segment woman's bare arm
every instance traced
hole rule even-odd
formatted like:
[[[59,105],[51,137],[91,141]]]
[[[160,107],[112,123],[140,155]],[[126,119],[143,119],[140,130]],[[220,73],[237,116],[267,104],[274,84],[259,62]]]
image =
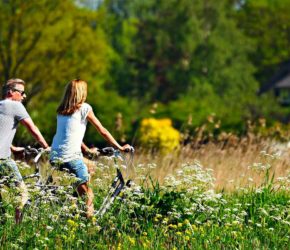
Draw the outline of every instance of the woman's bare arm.
[[[126,149],[130,150],[131,148],[131,146],[127,144],[123,146],[119,145],[119,144],[110,133],[101,123],[94,114],[95,113],[91,110],[88,114],[87,119],[97,130],[103,138],[109,142],[112,145],[122,151],[125,151]]]

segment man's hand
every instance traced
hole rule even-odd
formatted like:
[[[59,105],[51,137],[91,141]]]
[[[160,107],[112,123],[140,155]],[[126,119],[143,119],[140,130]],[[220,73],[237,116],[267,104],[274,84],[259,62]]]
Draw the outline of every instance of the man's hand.
[[[23,147],[16,147],[12,145],[11,148],[10,146],[12,152],[14,156],[14,159],[17,160],[24,160],[25,158],[25,148]]]
[[[12,145],[11,147],[11,151],[14,153],[20,153],[25,151],[25,148],[23,147],[16,147]]]

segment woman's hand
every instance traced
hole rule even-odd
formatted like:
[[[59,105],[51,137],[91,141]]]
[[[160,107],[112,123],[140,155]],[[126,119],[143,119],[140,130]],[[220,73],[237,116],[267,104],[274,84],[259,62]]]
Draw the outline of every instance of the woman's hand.
[[[133,152],[134,150],[134,149],[131,145],[127,144],[126,144],[120,148],[121,151],[126,152]]]

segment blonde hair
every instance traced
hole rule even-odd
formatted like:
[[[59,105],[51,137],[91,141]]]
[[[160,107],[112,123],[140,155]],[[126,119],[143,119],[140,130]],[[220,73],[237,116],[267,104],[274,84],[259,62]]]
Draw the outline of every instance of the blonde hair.
[[[2,96],[4,99],[7,95],[7,94],[9,91],[17,86],[17,84],[23,84],[21,85],[25,86],[25,84],[24,80],[23,80],[19,78],[14,78],[10,79],[3,85],[2,90]]]
[[[60,104],[57,109],[57,113],[60,114],[65,115],[69,115],[73,114],[76,110],[78,110],[85,101],[87,96],[87,84],[85,81],[78,79],[74,79],[66,85],[65,92]]]

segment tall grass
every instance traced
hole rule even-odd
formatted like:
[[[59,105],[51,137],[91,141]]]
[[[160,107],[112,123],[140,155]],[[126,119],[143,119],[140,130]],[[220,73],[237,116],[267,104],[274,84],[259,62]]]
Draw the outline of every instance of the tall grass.
[[[246,143],[248,144],[239,143],[226,145],[223,143],[209,143],[194,147],[190,145],[185,146],[175,153],[166,155],[152,155],[145,153],[138,155],[135,159],[136,165],[141,164],[147,164],[147,169],[143,170],[152,177],[162,183],[165,177],[169,174],[173,173],[184,163],[191,163],[197,161],[201,163],[206,168],[211,170],[214,178],[214,186],[216,190],[223,189],[229,191],[233,191],[237,188],[252,185],[259,185],[263,180],[263,172],[253,166],[254,164],[271,164],[270,172],[275,174],[275,179],[288,175],[290,170],[290,165],[289,161],[290,149],[284,144],[273,141],[265,141],[257,143]]]

